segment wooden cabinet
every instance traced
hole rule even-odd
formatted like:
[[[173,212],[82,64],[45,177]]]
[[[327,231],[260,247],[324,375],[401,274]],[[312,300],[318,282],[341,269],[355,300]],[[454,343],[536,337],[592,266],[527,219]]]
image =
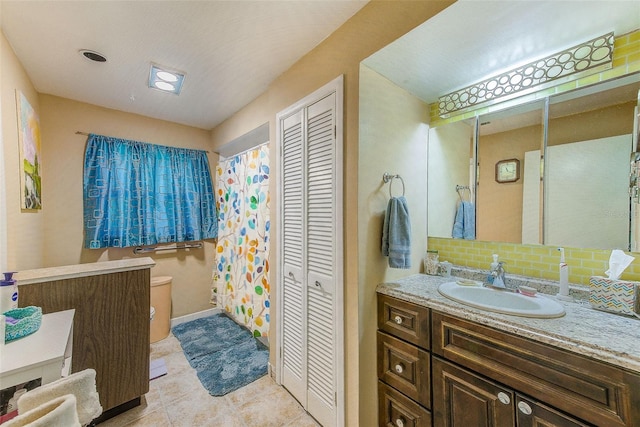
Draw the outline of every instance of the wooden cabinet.
[[[583,427],[591,425],[579,421],[543,404],[517,394],[512,390],[434,356],[433,361],[433,417],[434,425],[440,427],[507,427],[511,426],[524,427]]]
[[[138,269],[125,271],[128,267],[124,261],[97,263],[82,265],[77,268],[103,268],[105,272],[74,272],[74,277],[65,277],[66,267],[57,267],[46,269],[21,272],[20,296],[19,301],[20,306],[36,305],[42,308],[44,314],[75,308],[73,331],[73,351],[72,372],[78,372],[91,367],[96,370],[96,383],[103,411],[103,417],[106,418],[140,402],[140,397],[149,391],[150,279],[150,268],[154,261],[149,259],[151,265]],[[124,264],[120,269],[108,270],[113,263],[117,267]]]
[[[378,298],[378,326],[380,330],[402,339],[425,349],[430,349],[430,322],[429,309],[417,305],[392,298],[381,294]]]
[[[548,405],[592,424],[609,427],[618,426],[632,427],[640,425],[640,376],[616,367],[570,352],[481,325],[433,311],[432,316],[432,352],[447,360],[458,364]]]
[[[428,352],[384,333],[378,331],[378,378],[401,392],[425,407],[429,408],[431,404],[430,357]]]
[[[516,425],[519,427],[547,427],[551,426],[558,427],[584,427],[591,426],[591,424],[587,424],[566,415],[548,406],[517,394],[516,397]]]
[[[431,413],[398,391],[379,380],[379,385],[378,389],[379,395],[379,410],[380,418],[379,425],[387,427],[431,427],[432,424]]]
[[[380,426],[419,425],[428,416],[433,417],[433,427],[466,427],[470,426],[565,427],[590,426],[629,427],[640,426],[640,375],[587,357],[515,335],[380,294],[378,298],[378,344],[379,412]]]
[[[447,427],[505,427],[514,425],[514,393],[510,390],[441,359],[433,357],[433,418],[436,426]]]
[[[379,425],[399,427],[431,427],[431,356],[429,352],[430,344],[430,316],[429,309],[382,295],[378,296],[378,323],[377,344],[379,391]]]

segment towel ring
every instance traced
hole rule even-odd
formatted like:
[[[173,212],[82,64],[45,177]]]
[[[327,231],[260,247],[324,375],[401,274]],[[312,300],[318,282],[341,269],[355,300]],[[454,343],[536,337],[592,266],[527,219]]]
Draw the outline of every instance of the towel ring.
[[[389,193],[390,197],[394,197],[392,195],[392,188],[393,179],[396,178],[400,179],[400,180],[402,184],[402,195],[404,198],[405,194],[405,184],[403,179],[400,175],[396,174],[397,175],[392,175],[386,172],[383,175],[383,182],[385,183],[389,183]]]

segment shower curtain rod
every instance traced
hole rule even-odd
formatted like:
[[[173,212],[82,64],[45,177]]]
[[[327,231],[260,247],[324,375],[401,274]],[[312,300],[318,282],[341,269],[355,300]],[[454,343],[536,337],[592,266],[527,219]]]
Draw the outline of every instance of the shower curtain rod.
[[[88,136],[91,134],[84,132],[80,131],[76,131],[75,134],[80,135]],[[203,150],[195,149],[201,151],[206,151],[204,152],[209,153],[209,151],[207,150]]]

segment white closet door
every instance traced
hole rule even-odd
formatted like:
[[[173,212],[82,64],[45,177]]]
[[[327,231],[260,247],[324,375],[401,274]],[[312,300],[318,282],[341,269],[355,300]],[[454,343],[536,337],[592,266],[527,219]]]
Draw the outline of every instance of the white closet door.
[[[342,188],[342,148],[341,129],[342,77],[333,82],[278,115],[278,137],[281,153],[279,162],[281,173],[279,216],[281,259],[278,275],[281,286],[279,334],[281,346],[278,363],[280,381],[313,417],[325,427],[344,425],[344,368],[343,325]]]
[[[334,303],[336,247],[341,241],[336,234],[336,218],[335,135],[335,95],[333,94],[308,107],[306,120],[307,126],[307,230],[306,234],[308,291],[307,311],[308,367],[308,412],[315,416],[324,427],[335,425],[336,413],[336,391],[334,315],[335,311]]]
[[[302,110],[284,120],[280,137],[282,141],[282,279],[283,328],[282,337],[282,384],[306,407],[306,339],[304,331],[306,330],[306,294],[303,264],[303,220],[305,215],[303,201],[304,180]]]

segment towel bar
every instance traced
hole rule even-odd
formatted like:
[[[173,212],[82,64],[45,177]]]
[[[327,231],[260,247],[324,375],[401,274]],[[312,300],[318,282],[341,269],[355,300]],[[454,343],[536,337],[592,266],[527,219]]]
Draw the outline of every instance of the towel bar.
[[[402,195],[404,198],[405,194],[405,184],[403,178],[398,174],[393,175],[388,173],[389,172],[385,172],[383,175],[383,182],[385,183],[389,183],[389,193],[390,197],[394,197],[392,195],[392,191],[391,186],[392,188],[393,179],[397,178],[401,180],[402,186]]]

